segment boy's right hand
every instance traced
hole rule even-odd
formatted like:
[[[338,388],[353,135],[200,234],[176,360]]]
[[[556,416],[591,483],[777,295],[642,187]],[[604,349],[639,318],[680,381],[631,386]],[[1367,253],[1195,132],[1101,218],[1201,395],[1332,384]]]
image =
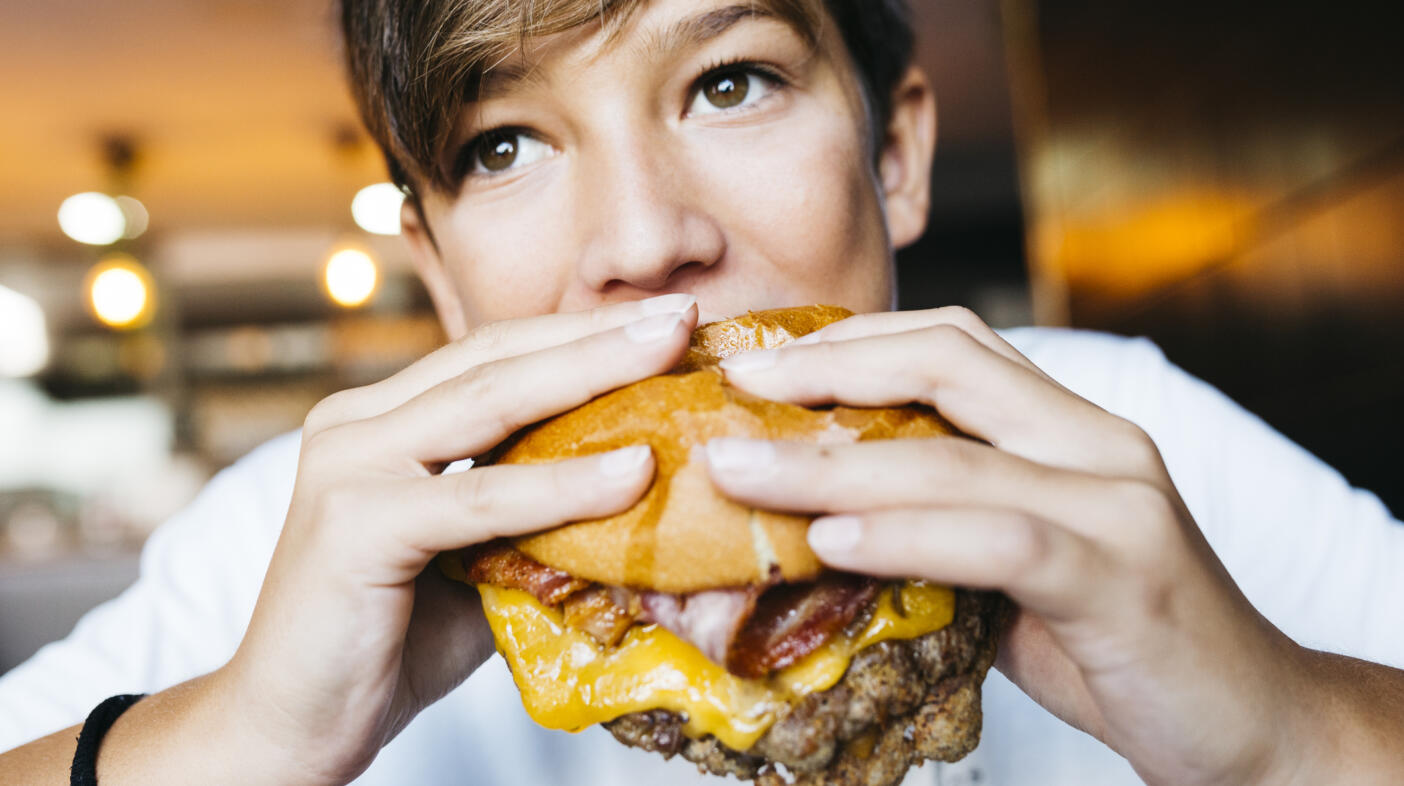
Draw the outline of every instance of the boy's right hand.
[[[265,747],[259,769],[283,783],[345,782],[357,775],[412,717],[460,683],[493,651],[476,593],[425,569],[440,551],[625,510],[647,490],[655,468],[647,445],[553,464],[485,467],[447,476],[436,474],[451,461],[483,454],[521,427],[573,408],[608,390],[669,370],[681,358],[698,317],[694,297],[678,294],[584,311],[487,324],[382,382],[335,394],[317,405],[306,420],[293,500],[245,639],[217,682],[238,704],[238,736]]]

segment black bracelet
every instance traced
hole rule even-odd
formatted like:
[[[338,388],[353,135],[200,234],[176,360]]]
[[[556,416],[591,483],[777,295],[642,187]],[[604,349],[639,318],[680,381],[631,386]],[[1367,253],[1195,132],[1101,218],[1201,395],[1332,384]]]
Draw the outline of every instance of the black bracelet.
[[[103,701],[94,708],[85,721],[79,736],[70,772],[70,786],[97,786],[96,767],[99,747],[103,738],[115,721],[128,709],[147,694],[122,694],[113,696]]]

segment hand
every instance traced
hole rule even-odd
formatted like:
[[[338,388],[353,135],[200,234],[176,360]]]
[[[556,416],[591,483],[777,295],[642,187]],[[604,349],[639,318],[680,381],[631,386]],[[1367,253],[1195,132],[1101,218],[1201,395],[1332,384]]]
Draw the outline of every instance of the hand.
[[[653,460],[647,445],[553,464],[485,467],[445,476],[436,474],[446,463],[490,450],[520,427],[584,403],[601,392],[671,369],[683,354],[698,314],[693,297],[674,295],[573,313],[489,324],[380,383],[335,394],[317,405],[306,420],[292,503],[246,637],[226,671],[226,685],[249,729],[309,782],[346,782],[364,769],[379,751],[414,715],[465,679],[493,650],[476,593],[425,568],[438,553],[486,540],[614,513],[630,507],[652,482]]]
[[[964,432],[987,442],[953,439],[869,442],[840,446],[716,439],[709,446],[712,476],[721,491],[740,502],[771,509],[842,514],[818,518],[810,530],[811,547],[830,566],[874,575],[919,577],[963,586],[1004,590],[1020,607],[1001,644],[998,668],[1052,713],[1109,744],[1150,783],[1249,783],[1277,772],[1307,730],[1293,726],[1307,681],[1300,650],[1249,605],[1212,552],[1179,497],[1153,442],[1143,431],[1059,386],[964,308],[863,315],[844,320],[780,349],[737,356],[722,364],[730,383],[757,395],[807,405],[887,406],[918,402],[932,406]]]

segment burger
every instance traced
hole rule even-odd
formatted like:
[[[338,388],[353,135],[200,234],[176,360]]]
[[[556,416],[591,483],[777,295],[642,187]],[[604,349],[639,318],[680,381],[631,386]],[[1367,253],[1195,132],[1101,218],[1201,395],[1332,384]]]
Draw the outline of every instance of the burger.
[[[740,351],[776,347],[851,314],[834,306],[763,311],[698,327],[683,361],[672,372],[637,382],[517,433],[484,460],[502,464],[551,462],[647,442],[657,459],[653,485],[633,507],[621,513],[511,540],[497,540],[440,558],[444,573],[477,586],[491,630],[531,717],[545,727],[576,731],[599,722],[624,744],[693,761],[704,771],[767,783],[892,785],[925,759],[957,761],[977,744],[981,725],[980,686],[992,661],[1007,602],[1001,596],[913,580],[889,581],[825,569],[806,544],[810,517],[747,508],[718,494],[698,450],[711,438],[733,436],[832,444],[894,438],[961,437],[936,411],[920,406],[889,408],[805,407],[761,399],[727,385],[716,362]]]

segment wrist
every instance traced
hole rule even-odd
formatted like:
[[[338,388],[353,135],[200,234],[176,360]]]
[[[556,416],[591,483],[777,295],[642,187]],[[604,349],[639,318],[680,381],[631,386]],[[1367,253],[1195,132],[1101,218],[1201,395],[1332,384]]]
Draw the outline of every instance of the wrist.
[[[302,726],[287,708],[279,706],[259,675],[245,668],[237,654],[229,663],[209,676],[207,702],[217,719],[218,733],[227,740],[229,772],[240,772],[239,783],[275,786],[340,786],[351,781],[369,766],[375,754],[363,755],[340,744],[345,737],[333,734],[322,734]]]
[[[99,784],[189,784],[192,773],[200,773],[201,782],[216,784],[289,784],[293,786],[320,786],[331,781],[309,778],[303,765],[249,731],[242,708],[227,691],[222,671],[216,671],[151,695],[131,707],[114,722],[100,744],[96,770]]]
[[[1404,672],[1346,656],[1300,648],[1300,664],[1309,693],[1297,712],[1298,726],[1294,741],[1295,756],[1283,758],[1275,773],[1278,779],[1264,782],[1295,784],[1344,783],[1373,784],[1397,784],[1399,772],[1404,771],[1404,751],[1397,742],[1404,734]]]
[[[1336,781],[1319,777],[1320,747],[1326,736],[1321,711],[1323,696],[1310,653],[1273,628],[1260,655],[1254,661],[1257,690],[1238,696],[1251,709],[1250,720],[1239,718],[1245,727],[1237,762],[1211,782],[1225,784],[1270,784],[1274,786],[1311,785]]]

